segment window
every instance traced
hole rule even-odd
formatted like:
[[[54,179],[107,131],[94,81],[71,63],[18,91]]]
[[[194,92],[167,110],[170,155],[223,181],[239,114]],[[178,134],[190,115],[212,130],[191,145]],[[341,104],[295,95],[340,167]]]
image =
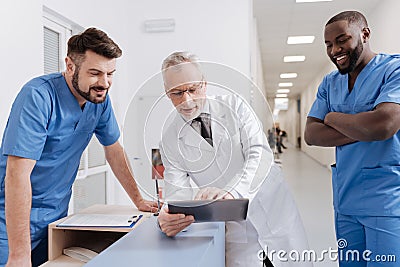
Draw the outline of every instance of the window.
[[[83,153],[81,159],[78,173],[72,190],[72,194],[69,206],[69,213],[76,212],[94,204],[106,204],[107,196],[106,186],[109,178],[109,169],[105,157],[102,145],[98,141],[96,137],[93,137],[88,146]],[[83,28],[50,9],[43,7],[43,14],[44,66],[44,74],[64,71],[65,67],[64,59],[67,52],[67,40],[75,33],[81,32]]]
[[[50,29],[46,27],[44,27],[44,73],[46,74],[54,72],[60,71],[61,67],[60,66],[60,48],[59,50],[60,42],[59,33]]]
[[[60,22],[55,22],[56,19],[52,16],[48,14],[45,14],[43,20],[43,30],[44,52],[44,74],[47,74],[61,71],[65,68],[64,63],[64,58],[66,54],[67,48],[67,41],[72,34],[72,29],[66,25],[62,25]]]

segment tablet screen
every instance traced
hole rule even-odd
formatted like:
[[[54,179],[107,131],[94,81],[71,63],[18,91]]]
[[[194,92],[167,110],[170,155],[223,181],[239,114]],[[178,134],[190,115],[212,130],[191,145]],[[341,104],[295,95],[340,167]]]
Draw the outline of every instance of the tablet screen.
[[[169,201],[168,204],[169,212],[174,214],[178,213],[182,213],[186,215],[193,215],[195,219],[195,222],[225,221],[241,221],[246,219],[247,215],[248,206],[249,200],[244,198],[239,199],[230,199],[208,200],[196,200],[174,201]]]

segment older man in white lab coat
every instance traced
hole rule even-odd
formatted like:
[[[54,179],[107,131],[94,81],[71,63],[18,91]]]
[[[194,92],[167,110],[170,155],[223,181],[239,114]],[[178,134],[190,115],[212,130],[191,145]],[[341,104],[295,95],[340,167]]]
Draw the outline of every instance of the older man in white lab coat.
[[[163,163],[165,167],[164,177],[165,181],[165,200],[189,199],[250,198],[248,218],[245,222],[226,222],[226,266],[263,266],[262,251],[268,254],[274,266],[312,266],[307,262],[285,261],[270,252],[282,250],[288,253],[293,250],[301,252],[308,247],[302,223],[296,207],[281,176],[279,167],[273,165],[273,155],[262,130],[262,126],[253,111],[239,96],[233,95],[206,97],[207,84],[196,56],[186,52],[175,52],[164,60],[162,69],[166,93],[177,110],[177,114],[171,125],[164,131],[160,146]],[[167,236],[174,236],[194,221],[194,217],[181,214],[169,214],[167,208],[162,208],[158,220],[161,229]],[[198,187],[196,193],[192,187],[193,183]],[[267,266],[273,266],[266,258]]]

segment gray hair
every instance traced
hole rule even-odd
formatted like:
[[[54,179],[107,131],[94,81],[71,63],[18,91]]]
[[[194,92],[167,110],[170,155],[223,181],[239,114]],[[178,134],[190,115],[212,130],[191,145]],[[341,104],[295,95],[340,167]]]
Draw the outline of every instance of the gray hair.
[[[165,71],[170,68],[173,67],[173,69],[177,70],[177,71],[181,69],[180,64],[184,64],[191,63],[202,73],[200,63],[199,64],[199,59],[196,55],[186,51],[178,51],[180,52],[175,52],[169,55],[168,57],[164,59],[162,65],[162,71],[164,76]]]

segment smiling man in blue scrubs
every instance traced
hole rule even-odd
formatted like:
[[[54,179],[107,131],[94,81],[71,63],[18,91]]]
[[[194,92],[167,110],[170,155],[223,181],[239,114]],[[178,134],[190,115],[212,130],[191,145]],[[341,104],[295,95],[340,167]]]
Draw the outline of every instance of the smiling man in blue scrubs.
[[[325,77],[319,87],[316,99],[308,116],[305,133],[305,141],[310,145],[336,146],[336,163],[332,167],[333,190],[336,232],[338,241],[340,266],[399,266],[400,256],[400,89],[400,55],[376,54],[371,51],[369,44],[370,32],[365,17],[357,11],[345,11],[331,18],[325,26],[325,42],[328,56],[338,69]]]
[[[2,140],[0,160],[0,266],[32,266],[37,266],[47,260],[47,224],[67,215],[68,205],[71,194],[71,188],[76,176],[82,154],[94,133],[104,147],[106,158],[116,176],[134,203],[142,211],[156,211],[156,203],[145,201],[139,192],[122,147],[119,142],[120,133],[108,93],[116,67],[116,60],[123,52],[103,31],[90,27],[85,32],[71,37],[68,43],[68,53],[66,59],[66,71],[34,78],[25,85],[15,99]]]

